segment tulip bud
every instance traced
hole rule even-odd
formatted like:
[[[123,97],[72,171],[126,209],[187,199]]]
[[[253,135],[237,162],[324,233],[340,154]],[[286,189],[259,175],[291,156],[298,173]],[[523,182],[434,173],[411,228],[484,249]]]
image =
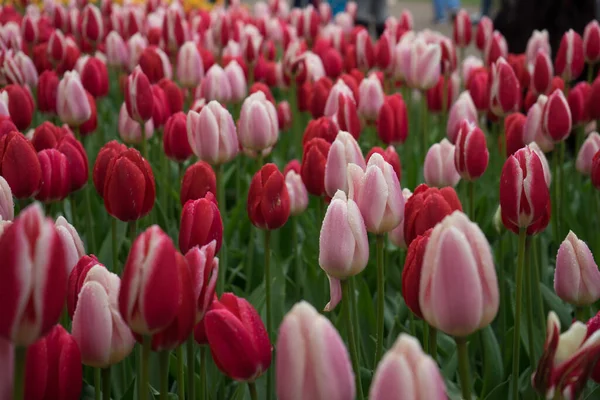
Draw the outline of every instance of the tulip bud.
[[[580,76],[584,67],[584,55],[583,42],[581,36],[571,28],[569,31],[565,32],[561,40],[560,45],[555,61],[555,70],[556,74],[562,77],[566,81],[574,80]]]
[[[113,30],[107,36],[105,42],[106,50],[107,64],[112,67],[123,67],[127,64],[129,57],[128,51],[129,52],[128,48],[123,39],[119,33]]]
[[[540,51],[547,54],[551,54],[551,48],[549,40],[549,35],[548,31],[544,29],[540,31],[538,30],[534,30],[531,35],[527,43],[526,50],[526,59],[528,65],[533,65],[535,61],[537,55]]]
[[[356,60],[357,66],[360,70],[367,71],[373,66],[374,62],[374,52],[373,45],[371,41],[371,37],[366,29],[361,29],[356,36]]]
[[[0,110],[4,106],[8,112],[0,113],[0,114],[9,115],[16,127],[21,131],[26,130],[30,125],[32,121],[34,108],[35,108],[32,97],[28,89],[17,85],[12,84],[4,87],[4,92],[0,93]]]
[[[589,122],[588,101],[591,91],[591,87],[589,83],[585,82],[580,82],[571,89],[568,94],[567,100],[569,107],[573,125],[585,124],[585,123]]]
[[[88,42],[96,45],[104,38],[102,13],[94,4],[87,4],[82,11],[81,32],[82,37]]]
[[[321,315],[307,302],[301,301],[295,305],[285,316],[280,327],[277,343],[276,376],[276,385],[277,397],[281,400],[298,400],[353,399],[355,395],[354,375],[348,352],[341,337],[331,322],[325,317]],[[303,352],[298,352],[297,348],[302,348]],[[307,369],[305,365],[313,365]],[[322,380],[326,375],[328,380]]]
[[[67,157],[56,149],[47,149],[38,153],[38,156],[42,172],[40,188],[38,192],[35,196],[36,199],[45,202],[62,201],[70,192],[70,180]]]
[[[446,139],[443,139],[442,141],[431,146],[426,155],[424,163],[424,178],[427,185],[435,187],[454,186],[459,182],[460,176],[454,163],[455,155],[455,146]]]
[[[177,79],[183,87],[189,88],[193,88],[199,85],[204,75],[204,67],[201,55],[196,44],[192,41],[188,41],[179,49],[177,59]]]
[[[149,213],[155,202],[155,182],[150,164],[140,154],[137,150],[131,148],[125,150],[111,158],[106,167],[104,177],[104,188],[102,193],[105,207],[110,215],[123,221],[133,221],[139,219]],[[126,191],[131,195],[125,197],[121,194]],[[96,165],[94,173],[96,176]]]
[[[386,144],[403,144],[408,134],[408,117],[406,105],[401,95],[399,94],[393,94],[386,97],[379,111],[376,124],[379,138]]]
[[[224,71],[229,81],[231,88],[231,101],[236,103],[244,100],[247,96],[247,86],[246,77],[244,71],[240,65],[236,61],[232,61],[225,67]]]
[[[164,17],[162,26],[163,40],[169,50],[173,52],[180,48],[185,41],[186,37],[185,30],[185,20],[180,8],[172,6],[167,8]]]
[[[220,212],[213,194],[209,191],[205,197],[195,200],[190,200],[186,202],[183,208],[181,218],[179,241],[179,247],[182,253],[186,253],[195,246],[204,246],[212,241],[216,241],[216,253],[220,250],[223,238],[223,225]]]
[[[220,103],[224,104],[230,101],[232,96],[232,89],[228,78],[224,70],[217,64],[216,64],[209,68],[202,80],[200,90],[201,88],[202,96],[208,101],[215,100]]]
[[[84,255],[78,261],[68,276],[67,295],[67,310],[69,318],[73,319],[74,312],[77,307],[78,297],[87,275],[92,268],[97,265],[103,266],[94,255],[89,255],[91,256]]]
[[[57,112],[62,121],[73,127],[78,127],[89,119],[91,115],[91,111],[87,96],[77,72],[73,71],[66,73],[58,85],[57,94]]]
[[[586,62],[590,64],[594,64],[600,61],[600,25],[597,20],[592,20],[586,25],[583,36],[583,49],[584,55]]]
[[[318,196],[325,194],[325,179],[324,181],[326,163],[331,146],[326,140],[319,138],[313,138],[304,145],[303,152],[301,175],[304,183],[309,193]]]
[[[30,197],[37,193],[40,187],[42,175],[40,162],[32,145],[23,135],[18,132],[14,131],[0,138],[0,174],[8,183],[14,196],[19,199]]]
[[[488,16],[483,16],[480,20],[478,25],[476,34],[475,38],[475,42],[477,49],[483,52],[487,47],[487,45],[491,38],[493,34],[494,30],[493,22]]]
[[[520,86],[513,70],[507,62],[503,58],[499,58],[497,62],[492,65],[491,79],[490,96],[490,110],[497,116],[503,116],[513,111],[517,110],[521,93]]]
[[[253,225],[261,229],[277,229],[283,226],[289,217],[290,213],[290,200],[283,174],[279,171],[275,165],[270,163],[264,165],[254,176],[251,182],[248,196],[247,209],[248,215]]]
[[[405,78],[406,82],[409,87],[424,90],[430,89],[438,82],[440,74],[441,50],[439,44],[427,44],[422,38],[418,38],[405,48],[407,49],[399,54],[400,67]]]
[[[195,305],[195,320],[196,324],[200,323],[205,315],[214,299],[219,267],[219,259],[215,257],[216,249],[216,241],[213,240],[208,244],[201,247],[195,246],[186,253],[185,257],[189,267]]]
[[[109,142],[101,148],[96,159],[93,171],[93,181],[97,192],[103,199],[104,195],[104,191],[107,169],[112,159],[128,149],[127,147],[114,140]]]
[[[135,343],[132,333],[119,312],[117,302],[121,281],[117,275],[110,272],[102,265],[97,264],[88,270],[77,294],[78,299],[76,308],[73,317],[73,324],[72,328],[73,336],[81,351],[81,360],[83,364],[94,367],[105,368],[121,361],[130,354]]]
[[[459,48],[468,47],[471,41],[472,32],[471,31],[471,20],[469,15],[467,11],[462,8],[458,13],[454,19],[453,38],[454,42]]]
[[[415,190],[413,194],[405,204],[404,233],[406,243],[409,247],[411,243],[417,236],[424,234],[428,230],[432,228],[455,210],[462,211],[462,206],[454,189],[450,187],[445,187],[441,189],[431,188],[424,184],[420,184]]]
[[[57,94],[59,82],[58,75],[53,71],[44,71],[39,77],[37,88],[37,103],[39,111],[49,113],[56,113]]]
[[[89,57],[85,63],[81,71],[81,81],[83,86],[94,98],[103,97],[107,95],[109,91],[109,81],[107,68],[105,63],[97,57]]]
[[[216,192],[216,176],[210,165],[203,161],[199,161],[186,168],[181,185],[180,200],[182,205],[184,205],[190,200],[196,200],[205,197],[208,192],[215,194]]]
[[[584,175],[589,176],[591,171],[592,165],[592,161],[595,155],[600,149],[600,135],[596,132],[591,132],[588,136],[582,145],[577,156],[576,163],[576,169]]]
[[[328,99],[333,85],[331,80],[327,77],[323,77],[316,81],[312,89],[312,99],[311,103],[309,107],[312,115],[314,119],[318,118],[323,117],[325,109],[326,103]]]
[[[600,189],[600,152],[597,152],[593,157],[591,166],[590,175],[591,181],[594,186],[596,189]]]
[[[454,212],[435,227],[432,231],[424,253],[419,290],[419,302],[424,319],[432,326],[450,335],[461,337],[465,337],[490,324],[497,314],[499,302],[498,284],[490,246],[480,228],[461,212]],[[469,295],[465,296],[465,287],[469,287]]]
[[[549,54],[544,51],[539,50],[536,56],[531,77],[531,86],[534,93],[540,94],[544,94],[548,93],[551,87],[553,74],[553,65]]]
[[[22,76],[24,84],[30,87],[36,87],[38,80],[38,73],[36,67],[33,62],[31,58],[21,51],[18,51],[12,58],[13,62],[20,72]],[[5,57],[5,65],[8,59]]]
[[[285,131],[291,129],[292,125],[292,111],[290,106],[288,102],[284,100],[278,103],[276,107],[278,121],[279,131]]]
[[[553,139],[556,143],[565,140],[570,134],[572,126],[571,112],[566,98],[561,90],[557,89],[549,96],[543,110],[542,119],[542,128],[543,132]]]
[[[460,126],[456,144],[454,162],[456,169],[463,179],[470,181],[475,180],[482,176],[488,166],[489,156],[485,135],[482,130],[473,123],[464,119]]]
[[[153,225],[135,239],[125,265],[118,299],[120,313],[133,332],[143,335],[151,335],[165,328],[175,319],[178,310],[180,283],[177,273],[172,270],[177,261],[175,248],[170,238],[157,226]]]
[[[40,204],[34,204],[23,210],[11,225],[6,228],[0,238],[0,257],[3,261],[4,275],[3,282],[3,290],[0,290],[0,322],[0,336],[18,346],[28,346],[48,333],[59,319],[66,298],[67,280],[67,272],[64,249],[57,231],[52,220],[44,217]]]
[[[332,198],[339,189],[346,193],[348,192],[348,185],[347,168],[350,162],[357,165],[363,170],[366,166],[365,161],[359,146],[355,139],[348,132],[340,131],[336,139],[331,146],[327,157],[327,161],[325,165],[325,189],[328,195]]]
[[[421,273],[423,266],[423,259],[428,242],[431,235],[432,229],[429,229],[422,235],[417,236],[410,244],[408,248],[405,264],[402,273],[402,294],[406,304],[413,313],[419,318],[423,318],[419,301],[419,290],[421,279]]]
[[[358,110],[358,114],[365,120],[374,122],[377,118],[384,101],[384,92],[381,83],[377,77],[373,75],[371,75],[361,82],[359,88],[360,93],[359,97],[363,100],[359,103]]]
[[[451,107],[449,113],[447,127],[447,133],[448,139],[451,143],[455,143],[463,120],[467,120],[468,122],[477,123],[477,110],[468,91],[464,91],[458,98],[458,99]]]
[[[219,369],[226,375],[234,380],[247,381],[254,381],[268,369],[271,363],[271,344],[266,329],[257,312],[249,302],[230,293],[224,293],[219,301],[214,302],[204,318],[204,325],[212,356]],[[232,354],[232,348],[238,349]]]
[[[268,101],[275,105],[275,99],[269,87],[264,83],[260,82],[256,82],[254,83],[253,83],[249,90],[249,94],[251,95],[257,92],[262,92]]]
[[[498,31],[494,31],[489,40],[484,51],[484,57],[485,65],[489,66],[495,64],[500,57],[506,59],[508,55],[508,46],[506,40],[502,34]]]
[[[198,113],[194,111],[189,111],[187,119],[187,133],[190,146],[195,155],[201,160],[205,161],[213,165],[218,165],[232,160],[237,154],[239,150],[238,137],[236,133],[236,128],[230,113],[221,104],[216,101],[211,101]],[[254,128],[259,129],[260,125]]]
[[[39,35],[39,31],[38,26],[39,22],[38,18],[25,14],[21,22],[21,34],[24,40],[28,44],[34,44],[37,42]]]
[[[48,57],[54,66],[58,65],[63,62],[66,56],[67,51],[67,47],[66,40],[61,30],[56,29],[49,37],[47,49],[48,53]]]
[[[12,221],[14,218],[14,203],[11,189],[6,180],[0,176],[0,221]]]
[[[154,84],[164,78],[172,79],[172,67],[167,55],[159,48],[155,46],[149,46],[144,48],[139,57],[139,65],[144,74],[146,75],[150,83]]]
[[[549,192],[545,179],[542,164],[537,154],[527,146],[516,152],[507,159],[502,170],[500,182],[500,203],[503,222],[506,228],[516,233],[523,228],[528,228],[542,218],[549,200]]]
[[[331,144],[335,139],[339,131],[337,124],[327,117],[322,117],[315,120],[311,120],[308,124],[303,135],[303,139],[302,143],[304,147],[311,139],[318,138],[324,139],[327,143]]]
[[[288,171],[284,171],[286,187],[290,198],[290,215],[295,216],[299,215],[306,210],[308,203],[308,194],[306,188],[298,171],[292,169]]]
[[[130,117],[139,123],[143,123],[149,120],[152,116],[153,106],[153,96],[149,80],[140,67],[138,66],[128,78],[125,87],[125,102],[127,111]]]
[[[466,84],[466,87],[471,97],[476,108],[480,112],[488,112],[490,102],[489,75],[488,71],[483,67],[472,72]]]
[[[69,275],[75,266],[82,257],[86,255],[84,245],[77,231],[64,217],[60,216],[56,221],[55,225],[65,251],[65,255],[67,271],[67,275]]]
[[[75,137],[70,134],[64,134],[59,140],[55,148],[60,152],[65,155],[68,163],[68,171],[70,191],[73,192],[79,190],[87,183],[88,177],[88,158],[83,145]],[[57,128],[57,132],[62,130]]]
[[[192,150],[188,141],[186,125],[186,116],[183,112],[179,112],[170,116],[165,125],[163,137],[163,147],[166,155],[172,160],[178,162],[182,162],[188,159],[192,154]]]
[[[261,92],[256,92],[249,96],[242,105],[238,126],[239,130],[238,134],[240,143],[243,148],[255,151],[261,151],[273,147],[277,141],[279,132],[278,127],[277,114],[274,105],[266,99],[265,95]]]
[[[118,120],[118,130],[120,138],[127,144],[139,144],[142,140],[141,127],[139,123],[130,117],[127,111],[126,105],[124,102],[120,109]],[[147,139],[152,138],[154,131],[154,124],[152,119],[150,119],[144,123],[144,134]]]
[[[356,103],[348,96],[340,95],[338,98],[338,105],[336,113],[332,118],[334,122],[336,122],[340,130],[349,132],[356,140],[360,137],[361,129],[361,123],[357,111]]]

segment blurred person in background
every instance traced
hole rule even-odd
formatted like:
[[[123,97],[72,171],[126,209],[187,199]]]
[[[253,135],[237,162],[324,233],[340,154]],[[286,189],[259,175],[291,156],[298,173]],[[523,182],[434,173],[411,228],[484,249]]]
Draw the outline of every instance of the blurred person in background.
[[[434,16],[434,24],[444,23],[448,22],[448,15],[453,19],[459,10],[461,6],[460,5],[460,0],[433,0]]]

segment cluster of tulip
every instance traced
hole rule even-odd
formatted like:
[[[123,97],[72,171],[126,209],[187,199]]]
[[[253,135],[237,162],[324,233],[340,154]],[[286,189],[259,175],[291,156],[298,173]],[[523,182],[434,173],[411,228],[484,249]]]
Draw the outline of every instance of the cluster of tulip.
[[[162,398],[205,399],[244,398],[247,382],[250,399],[310,400],[491,398],[528,398],[577,399],[592,391],[588,380],[600,381],[600,272],[588,245],[565,227],[577,231],[600,254],[595,227],[600,210],[600,135],[594,130],[600,118],[600,77],[593,76],[600,59],[600,24],[591,21],[582,34],[566,31],[552,61],[547,32],[533,32],[525,54],[509,54],[506,41],[486,17],[473,32],[467,11],[457,13],[452,39],[431,31],[415,32],[410,12],[388,19],[383,35],[374,42],[365,27],[354,26],[355,2],[333,17],[328,3],[292,10],[284,0],[255,3],[252,11],[233,0],[228,8],[198,9],[192,1],[102,2],[73,1],[68,5],[49,0],[40,5],[23,3],[0,6],[0,360],[0,399],[77,399],[93,390],[96,399]],[[473,41],[481,56],[463,55]],[[587,66],[588,79],[575,84]]]

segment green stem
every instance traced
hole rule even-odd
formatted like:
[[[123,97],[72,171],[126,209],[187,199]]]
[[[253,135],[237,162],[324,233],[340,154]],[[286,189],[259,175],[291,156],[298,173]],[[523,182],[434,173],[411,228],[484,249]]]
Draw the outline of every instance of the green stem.
[[[195,373],[195,345],[193,333],[189,337],[186,344],[187,358],[187,377],[188,395],[188,399],[195,399],[195,387],[194,383]]]
[[[168,388],[169,376],[169,362],[170,350],[164,350],[159,352],[159,357],[160,379],[160,400],[165,400],[168,398],[169,386]]]
[[[86,188],[84,188],[86,205],[87,210],[86,214],[87,230],[89,243],[88,244],[89,247],[88,250],[91,253],[96,253],[96,248],[95,233],[93,227],[93,222],[91,200],[90,193],[93,189],[92,185],[88,183]]]
[[[304,271],[301,267],[301,254],[298,248],[298,217],[292,217],[292,238],[295,275],[296,284],[297,292],[297,298],[300,299],[302,298],[302,288],[304,288],[304,278],[303,273]]]
[[[360,326],[358,312],[358,308],[356,304],[356,287],[355,289],[356,282],[356,278],[348,279],[349,283],[349,289],[350,297],[349,295],[350,308],[349,312],[350,312],[355,329],[355,344],[359,357],[359,363],[360,365],[361,349],[362,338],[361,335]]]
[[[257,392],[255,383],[253,382],[248,382],[248,386],[250,394],[251,400],[258,400]]]
[[[118,257],[117,234],[117,218],[111,217],[111,232],[112,254],[112,258],[113,264],[112,268],[114,273],[120,274],[118,262]]]
[[[376,345],[375,360],[373,365],[377,365],[383,353],[384,320],[385,292],[385,286],[384,275],[385,275],[383,258],[384,248],[384,235],[380,234],[376,238],[377,269],[377,336]]]
[[[526,302],[525,307],[527,324],[528,340],[529,354],[530,362],[533,368],[535,367],[536,357],[534,349],[533,326],[532,292],[532,286],[531,267],[527,267],[524,272],[525,274]],[[530,255],[531,239],[527,237],[525,249],[525,259],[530,266]]]
[[[207,388],[207,373],[206,368],[207,364],[206,359],[206,352],[207,348],[204,344],[200,349],[200,399],[205,400],[206,396]]]
[[[101,373],[102,377],[102,390],[103,400],[110,400],[111,398],[111,371],[110,366],[107,367],[102,369]]]
[[[179,399],[185,399],[185,381],[184,374],[185,376],[184,368],[185,370],[183,351],[183,346],[178,346],[175,351],[176,351],[176,355],[178,362],[177,377],[178,395]]]
[[[457,347],[458,354],[459,370],[459,377],[461,386],[462,394],[463,399],[471,400],[471,388],[469,366],[469,359],[466,338],[462,338],[456,337],[455,339]]]
[[[559,203],[558,205],[559,197],[559,178],[558,174],[559,154],[559,149],[555,148],[553,151],[552,160],[552,167],[553,171],[552,174],[554,179],[552,183],[553,198],[552,205],[554,207],[553,214],[553,235],[555,243],[560,243],[559,232],[559,228],[558,226],[559,222],[558,211]]]
[[[423,330],[422,334],[423,334],[422,342],[425,353],[429,354],[429,335],[430,325],[424,322],[423,326]]]
[[[145,123],[141,122],[143,123],[140,123],[141,135],[141,153],[144,159],[145,158],[149,163],[150,161],[148,157],[147,141],[145,133]]]
[[[594,190],[594,197],[596,205],[597,216],[598,220],[597,223],[600,223],[600,190]],[[597,246],[595,256],[597,260],[599,256],[600,258],[600,235],[596,235],[597,239]]]
[[[586,322],[588,318],[587,317],[587,309],[584,305],[584,307],[578,306],[577,308],[576,306],[575,313],[576,319],[577,321]]]
[[[128,223],[128,227],[130,238],[132,243],[132,245],[135,240],[137,236],[137,221],[133,220],[135,221],[131,221]]]
[[[224,226],[225,226],[227,214],[225,190],[224,173],[225,166],[222,164],[217,167],[217,199],[219,208]],[[226,242],[224,235],[222,242],[222,248],[219,254],[220,261],[219,268],[219,272],[217,280],[217,293],[222,294],[225,289],[227,266],[226,255],[227,257]]]
[[[558,169],[558,176],[559,180],[557,183],[558,194],[557,195],[557,213],[556,218],[559,223],[558,228],[558,232],[561,238],[562,237],[562,233],[560,229],[562,226],[562,220],[561,222],[562,214],[562,197],[564,182],[564,165],[565,149],[566,145],[564,140],[559,144],[560,148],[560,157]]]
[[[426,94],[422,92],[421,107],[421,124],[422,154],[422,158],[424,161],[428,148],[427,115],[428,114],[427,105]]]
[[[513,338],[513,354],[512,377],[513,400],[518,400],[519,392],[519,387],[518,383],[519,377],[520,336],[520,330],[522,306],[522,296],[524,264],[526,233],[526,228],[521,228],[519,235],[518,252],[517,267],[515,281],[516,290],[515,301],[515,316]]]
[[[441,109],[442,123],[441,136],[444,137],[445,135],[447,122],[448,108],[448,88],[450,76],[445,76],[443,80],[442,89],[442,111]]]
[[[168,204],[169,198],[171,177],[169,161],[164,150],[160,150],[161,166],[161,174],[166,175],[164,180],[165,186],[163,190],[161,190],[161,194],[162,198],[161,199],[162,207],[166,216],[168,216],[168,211],[169,209]]]
[[[140,376],[138,395],[140,400],[148,400],[149,370],[149,359],[151,351],[151,336],[145,335],[143,338],[143,343],[140,358],[139,373],[140,371],[139,378]]]
[[[498,272],[498,277],[500,297],[500,308],[499,312],[500,314],[500,318],[499,325],[500,327],[499,332],[506,332],[506,306],[507,306],[505,274],[506,275],[504,260],[504,235],[500,233],[499,242]],[[504,341],[504,338],[501,334],[500,340]]]
[[[102,399],[102,395],[101,391],[102,389],[101,368],[94,368],[94,386],[95,400],[100,400]]]
[[[475,204],[474,185],[475,187],[474,181],[469,181],[468,183],[469,199],[469,217],[471,221],[475,221]]]
[[[352,363],[355,376],[358,398],[360,400],[364,399],[362,387],[362,382],[360,376],[360,371],[358,354],[354,329],[350,312],[350,300],[351,294],[349,288],[349,284],[348,280],[341,281],[343,306],[348,334],[348,339]]]
[[[267,312],[266,319],[267,324],[266,325],[268,336],[272,338],[272,310],[271,287],[270,253],[270,243],[271,231],[267,229],[264,233],[265,234],[264,238],[265,260],[264,258],[265,270],[265,277],[266,299],[266,308]],[[267,370],[267,400],[271,400],[272,373],[272,369]]]
[[[25,365],[26,363],[27,348],[20,346],[16,346],[14,351],[13,394],[13,400],[23,400],[24,396]]]
[[[428,347],[429,353],[433,359],[437,362],[437,329],[430,325],[429,330]]]
[[[539,249],[537,237],[533,237],[532,240],[533,247],[532,252],[533,252],[534,268],[533,267],[534,275],[534,283],[533,287],[535,296],[537,300],[538,309],[536,313],[538,315],[538,319],[540,326],[540,331],[543,332],[546,328],[546,324],[543,300],[540,287],[541,281],[540,277],[542,272],[540,271],[541,265],[539,261]]]

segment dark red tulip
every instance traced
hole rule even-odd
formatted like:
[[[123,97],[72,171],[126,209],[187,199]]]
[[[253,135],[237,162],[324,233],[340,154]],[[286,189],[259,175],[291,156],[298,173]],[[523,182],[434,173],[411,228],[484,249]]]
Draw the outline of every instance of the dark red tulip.
[[[31,142],[37,152],[47,149],[56,148],[60,140],[66,135],[67,131],[54,125],[50,121],[45,121],[36,128],[35,128],[33,136]]]
[[[187,168],[184,174],[183,179],[181,184],[180,201],[182,205],[186,204],[189,200],[195,200],[203,198],[209,192],[216,194],[216,177],[211,165],[203,161],[198,161]]]
[[[0,175],[3,176],[11,188],[13,194],[16,198],[21,199],[31,197],[39,191],[41,183],[42,173],[40,163],[33,145],[19,132],[13,131],[0,138]]]
[[[107,95],[109,90],[108,72],[107,69],[106,64],[96,57],[91,57],[87,59],[81,73],[81,81],[85,89],[95,98],[103,97]]]
[[[326,163],[331,144],[327,141],[319,137],[307,141],[303,148],[303,153],[301,173],[302,180],[304,183],[309,193],[317,196],[321,196],[325,194],[325,185],[324,180]]]
[[[287,221],[290,214],[290,200],[284,177],[275,164],[269,163],[263,166],[254,176],[251,182],[248,195],[247,210],[250,221],[258,228],[271,230],[281,228]]]
[[[333,143],[339,131],[338,125],[330,119],[326,117],[322,117],[317,119],[309,121],[303,136],[303,147],[310,141],[315,138],[319,138],[323,139],[329,143]]]
[[[419,300],[419,291],[421,279],[421,273],[425,251],[432,229],[429,229],[421,235],[418,235],[410,244],[407,251],[406,259],[402,273],[402,294],[406,304],[409,308],[417,317],[422,318],[422,315]]]
[[[89,174],[88,167],[88,158],[84,146],[73,135],[64,135],[58,143],[56,149],[65,155],[67,159],[70,181],[70,191],[73,192],[79,190],[87,183]]]
[[[83,136],[87,136],[91,134],[96,130],[98,123],[98,118],[97,113],[96,102],[94,98],[90,93],[86,91],[86,95],[88,102],[90,106],[91,114],[88,120],[79,126],[79,133]]]
[[[107,171],[109,165],[112,159],[128,149],[126,146],[117,142],[118,141],[114,140],[109,142],[101,148],[96,158],[92,174],[94,185],[98,194],[103,198],[104,196],[104,190]]]
[[[45,149],[38,153],[38,156],[42,172],[40,189],[34,197],[38,200],[44,202],[62,201],[70,192],[70,178],[67,157],[56,149]]]
[[[138,66],[128,78],[125,85],[125,99],[127,111],[131,118],[140,123],[145,122],[152,117],[153,109],[153,97],[150,82],[140,67]]]
[[[8,110],[12,120],[16,127],[21,131],[26,130],[30,125],[32,120],[35,107],[32,96],[27,89],[18,85],[11,84],[11,85],[6,86],[4,90],[8,93]]]
[[[164,127],[163,140],[163,146],[166,156],[177,162],[182,162],[188,159],[193,153],[188,141],[186,123],[186,114],[179,112],[169,117]]]
[[[39,111],[49,113],[56,113],[57,91],[59,82],[58,75],[53,71],[45,71],[39,76],[37,88],[37,103]]]
[[[220,250],[223,238],[223,225],[220,212],[213,194],[209,191],[205,197],[195,200],[190,200],[186,202],[182,210],[179,240],[180,251],[186,253],[195,246],[203,246],[214,240],[216,241],[216,253]]]
[[[386,97],[380,110],[377,120],[377,132],[380,139],[387,144],[401,144],[406,140],[408,133],[408,117],[406,105],[401,95],[399,94],[393,94]]]
[[[167,78],[163,78],[157,83],[163,90],[165,94],[170,112],[171,115],[179,112],[183,111],[183,106],[184,102],[183,93],[180,87],[176,83],[171,80]]]
[[[309,106],[311,114],[315,120],[319,118],[323,117],[324,113],[325,105],[329,96],[333,83],[328,77],[322,77],[313,85],[312,90],[312,100]]]

